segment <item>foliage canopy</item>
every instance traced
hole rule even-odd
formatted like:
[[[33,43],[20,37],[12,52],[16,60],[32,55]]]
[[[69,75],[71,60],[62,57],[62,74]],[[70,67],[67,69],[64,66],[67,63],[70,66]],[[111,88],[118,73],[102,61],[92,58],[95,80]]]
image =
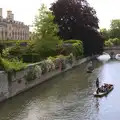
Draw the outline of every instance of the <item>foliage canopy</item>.
[[[52,14],[56,16],[55,17],[54,21],[59,25],[59,33],[60,37],[64,39],[64,40],[69,39],[73,39],[82,40],[83,42],[84,49],[84,53],[87,55],[95,54],[101,52],[103,47],[103,41],[102,37],[98,31],[97,32],[98,27],[99,29],[98,22],[99,21],[96,15],[96,11],[88,4],[86,0],[57,0],[57,1],[53,3],[51,8],[49,9],[54,13]]]
[[[56,53],[57,45],[60,44],[61,41],[60,40],[58,36],[57,37],[58,29],[58,25],[56,24],[54,24],[54,17],[51,12],[47,10],[47,9],[43,4],[42,6],[39,10],[39,14],[36,18],[35,23],[35,34],[36,32],[35,39],[35,50],[43,57],[47,57],[52,55],[56,55]]]

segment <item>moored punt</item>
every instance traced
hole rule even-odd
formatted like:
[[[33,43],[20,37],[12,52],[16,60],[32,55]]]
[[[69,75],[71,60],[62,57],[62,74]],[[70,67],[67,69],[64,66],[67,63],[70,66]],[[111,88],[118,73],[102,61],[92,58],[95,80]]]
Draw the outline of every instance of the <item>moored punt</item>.
[[[87,73],[91,73],[95,70],[93,69],[94,70],[89,70],[88,68]]]
[[[118,54],[114,57],[118,60],[120,60],[120,54]]]
[[[92,73],[94,71],[94,67],[93,66],[89,66],[87,69],[87,73]]]
[[[108,84],[109,86],[106,91],[102,92],[99,91],[99,93],[97,93],[97,90],[92,94],[96,97],[102,97],[106,95],[113,90],[114,86],[110,84]],[[100,88],[101,88],[101,87],[100,86]]]

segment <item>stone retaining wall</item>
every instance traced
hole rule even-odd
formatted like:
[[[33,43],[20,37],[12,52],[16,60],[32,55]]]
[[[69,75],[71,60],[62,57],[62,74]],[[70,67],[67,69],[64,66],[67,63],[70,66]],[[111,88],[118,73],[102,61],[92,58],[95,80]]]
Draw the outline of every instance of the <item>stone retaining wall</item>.
[[[29,66],[25,69],[18,72],[13,72],[9,73],[3,72],[5,71],[0,72],[0,102],[4,100],[14,96],[35,86],[53,77],[66,71],[87,61],[90,58],[85,58],[78,60],[73,60],[75,61],[71,64],[67,63],[66,66],[66,68],[62,70],[59,69],[48,72],[42,75],[41,74],[36,66],[39,66],[39,63],[36,63]]]

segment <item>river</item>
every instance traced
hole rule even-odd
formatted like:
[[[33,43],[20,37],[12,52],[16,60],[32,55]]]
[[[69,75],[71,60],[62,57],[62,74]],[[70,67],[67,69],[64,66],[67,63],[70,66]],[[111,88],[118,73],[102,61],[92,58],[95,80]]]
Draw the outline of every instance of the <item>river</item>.
[[[94,62],[95,70],[93,73],[86,73],[86,69],[87,63],[85,63],[80,66],[76,68],[66,72],[56,77],[55,77],[48,81],[32,89],[19,95],[12,98],[4,102],[0,103],[0,120],[120,120],[120,66],[120,62],[118,61],[109,61],[105,60],[100,57],[101,62]],[[108,96],[101,98],[96,98],[92,95],[95,90],[95,82],[97,77],[99,77],[100,81],[101,84],[105,82],[110,83],[114,85],[114,87],[113,91],[108,94]]]

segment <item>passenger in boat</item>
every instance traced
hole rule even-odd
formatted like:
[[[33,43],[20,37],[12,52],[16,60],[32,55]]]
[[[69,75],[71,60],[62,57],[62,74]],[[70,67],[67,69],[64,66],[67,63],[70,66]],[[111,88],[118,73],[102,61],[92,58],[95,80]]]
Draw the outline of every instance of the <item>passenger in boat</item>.
[[[109,85],[109,89],[110,89],[112,85]]]
[[[109,88],[110,90],[111,86],[110,84],[104,84],[105,89],[107,92]]]
[[[104,87],[104,92],[107,92],[108,91],[108,87]]]
[[[110,88],[111,88],[109,84],[105,84],[104,86],[105,92],[108,92]]]
[[[102,84],[101,88],[101,92],[105,92],[105,88]]]
[[[97,77],[96,83],[96,87],[99,88],[99,79]]]
[[[110,87],[108,86],[110,85],[105,83],[104,86],[106,88]]]

